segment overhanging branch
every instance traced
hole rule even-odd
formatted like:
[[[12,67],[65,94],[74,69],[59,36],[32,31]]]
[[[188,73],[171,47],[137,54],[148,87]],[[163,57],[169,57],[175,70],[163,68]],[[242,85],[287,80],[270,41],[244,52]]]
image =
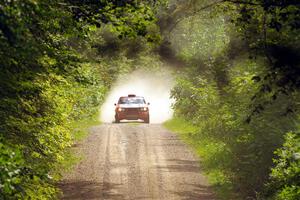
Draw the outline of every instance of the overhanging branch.
[[[173,24],[169,30],[169,35],[171,31],[183,20],[187,17],[198,13],[209,8],[213,7],[218,4],[225,2],[227,0],[219,0],[221,1],[216,1],[212,3],[202,7],[199,9],[191,13],[190,15],[186,16],[183,17],[179,19]]]

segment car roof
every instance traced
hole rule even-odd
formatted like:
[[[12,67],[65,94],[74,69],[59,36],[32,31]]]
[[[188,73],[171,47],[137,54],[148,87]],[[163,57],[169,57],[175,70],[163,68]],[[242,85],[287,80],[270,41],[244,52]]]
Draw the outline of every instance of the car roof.
[[[119,98],[145,98],[142,96],[134,96],[130,97],[126,96],[122,96]]]

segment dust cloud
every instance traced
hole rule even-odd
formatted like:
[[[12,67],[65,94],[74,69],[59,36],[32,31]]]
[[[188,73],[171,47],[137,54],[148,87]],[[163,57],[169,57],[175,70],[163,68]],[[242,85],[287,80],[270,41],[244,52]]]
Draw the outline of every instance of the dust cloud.
[[[148,101],[150,104],[149,108],[150,114],[150,123],[161,123],[171,118],[174,111],[171,108],[173,101],[170,97],[170,90],[172,89],[174,81],[173,82],[172,72],[166,68],[167,69],[161,69],[155,72],[146,70],[138,70],[128,75],[124,76],[118,80],[112,88],[105,101],[101,109],[100,121],[110,123],[114,121],[115,108],[114,103],[118,103],[117,102],[120,96],[126,96],[129,94],[135,94],[138,96],[143,96],[148,104]]]

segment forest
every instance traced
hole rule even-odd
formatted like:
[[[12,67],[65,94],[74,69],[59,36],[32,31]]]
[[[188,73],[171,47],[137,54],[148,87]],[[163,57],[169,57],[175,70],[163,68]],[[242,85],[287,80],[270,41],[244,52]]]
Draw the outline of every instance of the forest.
[[[99,113],[99,109],[111,87],[118,77],[127,75],[139,67],[151,71],[158,71],[161,66],[167,65],[171,67],[176,78],[176,82],[171,92],[174,114],[173,118],[165,123],[166,127],[176,132],[195,149],[202,159],[204,169],[220,199],[242,199],[293,200],[300,199],[300,110],[300,0],[118,0],[1,0],[0,6],[0,199],[58,199],[61,192],[57,184],[61,180],[60,169],[67,158],[69,150],[76,140],[75,132],[81,122],[95,120]]]

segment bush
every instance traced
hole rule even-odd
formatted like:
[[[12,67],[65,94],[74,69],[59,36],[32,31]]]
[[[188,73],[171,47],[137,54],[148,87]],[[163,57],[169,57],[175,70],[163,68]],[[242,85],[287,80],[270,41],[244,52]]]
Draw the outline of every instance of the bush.
[[[71,124],[76,120],[94,115],[97,111],[107,87],[103,85],[100,75],[92,64],[84,63],[82,57],[67,44],[76,37],[79,45],[82,35],[76,33],[77,23],[73,20],[71,15],[54,1],[43,0],[38,2],[28,1],[4,1],[0,8],[2,14],[0,18],[0,78],[0,199],[54,199],[58,189],[53,185],[57,180],[53,178],[54,168],[63,159],[64,151],[71,146],[72,142]]]
[[[271,193],[274,199],[279,200],[291,200],[300,199],[300,136],[299,132],[288,132],[285,137],[285,142],[282,148],[280,148],[274,153],[279,157],[273,160],[276,165],[272,170],[271,175],[271,183],[268,185]]]
[[[279,95],[277,99],[271,104],[265,105],[263,110],[255,114],[251,113],[259,104],[270,97],[268,95],[260,97],[262,99],[250,100],[260,88],[260,83],[255,82],[252,78],[258,71],[262,71],[263,67],[260,63],[249,60],[243,60],[235,63],[228,73],[228,85],[220,89],[214,81],[210,80],[203,76],[190,72],[186,72],[178,78],[177,84],[172,91],[172,97],[176,100],[174,104],[175,114],[187,120],[195,125],[199,129],[189,136],[192,140],[199,140],[216,141],[216,143],[225,145],[217,159],[224,157],[228,158],[223,162],[215,162],[216,168],[221,169],[226,178],[231,181],[235,191],[241,194],[242,198],[252,197],[256,197],[258,193],[262,193],[269,178],[270,169],[273,165],[272,159],[274,156],[274,151],[283,144],[283,133],[296,129],[295,116],[291,114],[286,115],[286,108],[292,106],[296,108],[298,96],[297,94],[292,95],[287,99],[285,95]],[[204,147],[209,151],[209,146]],[[208,166],[208,170],[213,168]]]

